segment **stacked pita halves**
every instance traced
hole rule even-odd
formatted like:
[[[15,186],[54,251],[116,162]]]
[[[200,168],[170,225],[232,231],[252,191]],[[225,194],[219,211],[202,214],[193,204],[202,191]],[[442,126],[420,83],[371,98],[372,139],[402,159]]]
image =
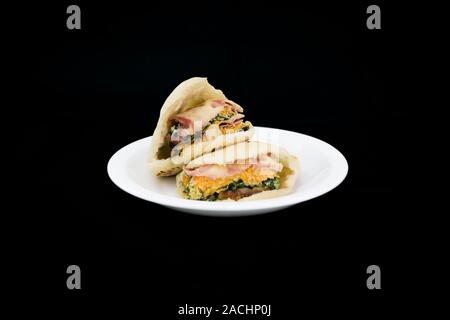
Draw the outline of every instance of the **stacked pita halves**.
[[[206,78],[195,77],[182,82],[167,98],[160,112],[160,117],[153,135],[151,144],[150,167],[156,176],[170,176],[177,175],[177,192],[186,199],[214,201],[219,200],[245,200],[269,198],[289,193],[294,185],[298,172],[298,159],[277,146],[249,140],[254,135],[254,128],[250,122],[244,120],[243,108],[236,103],[227,99],[223,93],[209,84]]]

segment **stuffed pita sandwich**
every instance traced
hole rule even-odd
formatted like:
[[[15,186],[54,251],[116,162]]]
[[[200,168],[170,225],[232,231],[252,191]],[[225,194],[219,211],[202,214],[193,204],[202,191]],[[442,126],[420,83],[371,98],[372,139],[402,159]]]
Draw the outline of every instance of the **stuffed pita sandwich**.
[[[291,155],[285,150],[277,146],[260,142],[252,141],[231,145],[219,150],[202,156],[188,163],[176,177],[178,194],[187,199],[212,201],[221,200],[252,200],[270,198],[286,194],[291,191],[298,175],[299,165],[297,158]]]
[[[244,121],[243,107],[234,102],[227,99],[221,90],[216,89],[208,83],[206,78],[195,77],[187,80],[178,85],[166,100],[160,112],[160,117],[153,135],[151,145],[150,166],[154,174],[160,176],[169,176],[174,175],[181,171],[184,165],[193,159],[205,154],[229,145],[249,140],[254,132],[252,124],[248,121]]]

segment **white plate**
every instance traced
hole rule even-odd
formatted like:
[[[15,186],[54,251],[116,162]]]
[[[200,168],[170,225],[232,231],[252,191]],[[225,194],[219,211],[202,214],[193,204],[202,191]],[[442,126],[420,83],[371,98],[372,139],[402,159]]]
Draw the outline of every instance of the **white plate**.
[[[107,170],[110,178],[122,190],[139,198],[153,202],[180,211],[191,213],[214,216],[235,216],[265,213],[282,209],[319,196],[331,190],[340,184],[346,176],[348,171],[347,161],[339,151],[330,145],[318,139],[299,133],[272,128],[256,127],[256,133],[252,140],[257,140],[280,145],[299,158],[300,168],[298,179],[291,194],[270,199],[240,202],[211,202],[183,199],[176,193],[174,177],[157,177],[152,175],[148,166],[149,149],[151,137],[143,138],[124,147],[115,153],[108,162]]]

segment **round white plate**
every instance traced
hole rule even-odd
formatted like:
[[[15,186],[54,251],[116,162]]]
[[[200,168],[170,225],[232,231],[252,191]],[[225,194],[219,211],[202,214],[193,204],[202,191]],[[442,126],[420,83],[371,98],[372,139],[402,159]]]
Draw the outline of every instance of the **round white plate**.
[[[115,184],[124,191],[137,197],[146,200],[180,211],[191,213],[214,216],[238,216],[265,213],[282,209],[319,196],[331,190],[340,184],[346,176],[348,171],[347,161],[339,151],[330,145],[320,140],[307,135],[284,130],[260,127],[256,127],[256,133],[252,139],[280,145],[290,153],[298,157],[300,164],[300,169],[298,179],[291,194],[275,198],[261,200],[238,202],[212,202],[182,199],[175,191],[175,177],[154,177],[148,168],[149,148],[152,137],[143,138],[124,147],[115,153],[109,161],[107,167],[108,175]]]

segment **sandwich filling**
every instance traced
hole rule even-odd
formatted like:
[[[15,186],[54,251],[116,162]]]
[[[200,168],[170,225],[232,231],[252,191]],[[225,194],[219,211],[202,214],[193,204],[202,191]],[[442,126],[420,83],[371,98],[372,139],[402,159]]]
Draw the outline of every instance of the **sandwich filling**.
[[[235,163],[223,165],[215,164],[208,164],[192,169],[184,168],[184,174],[181,180],[182,190],[183,194],[187,199],[212,201],[230,199],[237,200],[261,192],[269,190],[276,190],[280,188],[280,174],[283,169],[283,165],[273,157],[271,153],[257,156],[257,159],[248,159],[246,163],[240,164]]]
[[[192,108],[184,112],[175,115],[169,121],[169,132],[165,135],[164,145],[159,149],[158,158],[163,159],[169,158],[175,152],[180,152],[182,148],[193,143],[201,141],[211,141],[221,135],[250,130],[251,122],[244,122],[243,109],[239,106],[228,100],[219,100],[208,100],[203,105]]]

